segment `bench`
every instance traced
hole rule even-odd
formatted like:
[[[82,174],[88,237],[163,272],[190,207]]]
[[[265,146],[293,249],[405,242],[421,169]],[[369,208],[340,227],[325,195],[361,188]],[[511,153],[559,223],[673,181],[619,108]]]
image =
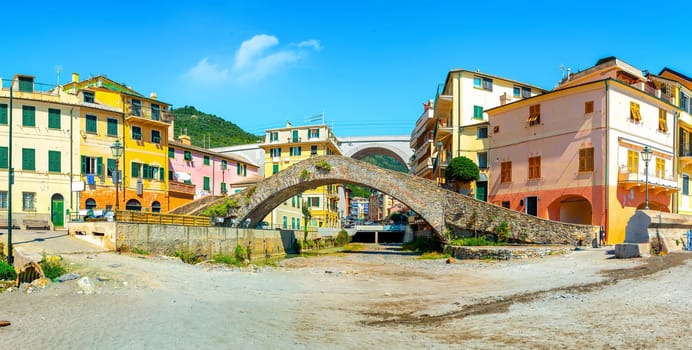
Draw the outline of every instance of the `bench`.
[[[46,229],[46,230],[50,229],[50,223],[48,220],[32,219],[27,219],[23,220],[23,222],[27,230],[31,229],[29,228],[40,229]]]
[[[0,228],[5,229],[7,229],[8,228],[7,219],[8,218],[0,218]],[[20,227],[18,224],[16,219],[12,219],[12,228],[15,229],[19,229]]]

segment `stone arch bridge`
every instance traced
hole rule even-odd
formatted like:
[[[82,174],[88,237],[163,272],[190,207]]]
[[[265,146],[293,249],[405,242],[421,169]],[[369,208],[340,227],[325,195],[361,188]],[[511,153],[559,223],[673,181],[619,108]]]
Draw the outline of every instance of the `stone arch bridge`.
[[[243,191],[205,204],[196,208],[190,213],[199,214],[207,207],[228,198],[235,199],[239,205],[229,213],[241,222],[248,220],[252,228],[276,207],[292,197],[312,188],[330,184],[353,184],[372,188],[392,196],[408,206],[430,225],[438,239],[446,241],[445,229],[455,232],[496,232],[500,226],[508,226],[511,238],[528,243],[572,244],[581,239],[588,244],[598,228],[588,225],[577,225],[546,220],[511,210],[438,187],[434,181],[398,172],[388,170],[344,156],[321,156],[308,159],[295,164]]]

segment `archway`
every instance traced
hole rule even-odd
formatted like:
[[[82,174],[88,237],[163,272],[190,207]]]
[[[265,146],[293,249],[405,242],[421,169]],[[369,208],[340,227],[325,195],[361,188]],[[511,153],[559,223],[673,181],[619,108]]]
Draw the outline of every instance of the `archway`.
[[[141,211],[142,207],[140,202],[139,201],[134,199],[130,199],[126,204],[126,208],[125,209],[129,211]]]
[[[54,227],[64,227],[64,197],[60,194],[54,194],[51,198],[51,220]]]
[[[151,206],[151,210],[153,213],[157,213],[161,212],[161,206],[159,202],[158,201],[154,201]]]
[[[592,225],[592,204],[585,198],[578,195],[565,195],[554,200],[548,207],[548,212],[550,220],[568,223]]]
[[[85,207],[87,210],[91,209],[95,209],[97,206],[96,200],[92,198],[87,198],[85,202]]]

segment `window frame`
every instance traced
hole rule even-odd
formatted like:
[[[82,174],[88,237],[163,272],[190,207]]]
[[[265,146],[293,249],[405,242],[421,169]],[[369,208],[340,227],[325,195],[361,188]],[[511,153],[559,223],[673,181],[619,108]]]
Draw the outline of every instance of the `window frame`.
[[[60,109],[52,108],[48,108],[48,128],[51,129],[61,129],[61,111]]]
[[[118,129],[118,120],[114,118],[107,118],[107,136],[112,137],[117,137],[119,136]],[[113,134],[112,130],[113,131],[115,132]]]
[[[8,120],[9,112],[8,105],[3,103],[0,103],[0,125],[6,125],[8,124]]]
[[[533,157],[529,157],[528,160],[528,179],[531,180],[540,179],[541,177],[541,157],[539,156],[535,156]]]
[[[142,128],[138,126],[132,126],[131,129],[131,139],[137,141],[142,141],[143,136],[142,135]]]
[[[593,99],[589,101],[585,101],[584,106],[584,114],[590,114],[594,113],[594,108],[595,108]]]
[[[97,134],[98,132],[98,117],[95,115],[90,114],[86,114],[85,117],[85,132],[88,133],[93,134]]]
[[[48,171],[51,172],[55,172],[60,173],[61,171],[61,165],[62,161],[61,156],[61,151],[49,150],[48,153]]]
[[[667,112],[664,108],[659,108],[658,129],[659,132],[666,133],[668,132],[667,119]]]
[[[483,106],[475,105],[474,106],[473,119],[478,119],[482,120],[484,119],[483,116],[484,111]]]
[[[588,148],[583,148],[579,149],[579,172],[583,173],[588,172],[594,172],[594,150],[593,146]]]
[[[529,116],[527,119],[529,126],[533,126],[540,125],[541,121],[540,117],[541,117],[540,104],[529,105]]]
[[[158,130],[151,130],[151,142],[157,144],[161,144],[161,132]]]
[[[488,137],[488,127],[486,126],[479,126],[477,129],[477,139],[487,139]],[[484,130],[484,132],[481,131]]]
[[[25,171],[36,171],[36,150],[32,148],[22,148],[22,170]]]
[[[630,101],[630,120],[639,123],[642,119],[640,109],[640,104],[636,102],[632,101]]]
[[[628,149],[627,152],[627,170],[629,174],[633,174],[631,173],[637,174],[639,170],[639,164],[640,152],[634,150]]]
[[[477,156],[478,168],[481,169],[487,169],[489,168],[488,157],[488,152],[477,152]],[[484,161],[481,160],[485,159],[484,160]]]
[[[92,91],[83,91],[83,102],[86,103],[95,103],[95,93]]]
[[[36,125],[36,108],[35,106],[23,105],[22,108],[22,126],[31,127],[35,127]]]
[[[507,183],[512,182],[512,161],[508,161],[504,162],[501,162],[501,174],[500,182],[503,183]]]

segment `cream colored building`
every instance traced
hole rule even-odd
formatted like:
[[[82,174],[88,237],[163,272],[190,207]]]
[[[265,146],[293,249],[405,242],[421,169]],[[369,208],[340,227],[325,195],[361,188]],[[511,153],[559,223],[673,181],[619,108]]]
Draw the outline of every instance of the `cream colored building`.
[[[342,155],[331,129],[326,125],[292,126],[289,121],[285,128],[270,129],[266,130],[265,141],[259,146],[265,151],[264,172],[266,178],[300,161],[314,156],[327,155]],[[341,228],[341,217],[343,213],[338,212],[339,191],[343,191],[343,185],[328,185],[318,187],[293,197],[274,209],[270,215],[265,219],[272,228],[295,229],[303,229],[305,224],[301,207],[306,203],[309,207],[312,217],[308,224],[308,229],[326,228]]]

